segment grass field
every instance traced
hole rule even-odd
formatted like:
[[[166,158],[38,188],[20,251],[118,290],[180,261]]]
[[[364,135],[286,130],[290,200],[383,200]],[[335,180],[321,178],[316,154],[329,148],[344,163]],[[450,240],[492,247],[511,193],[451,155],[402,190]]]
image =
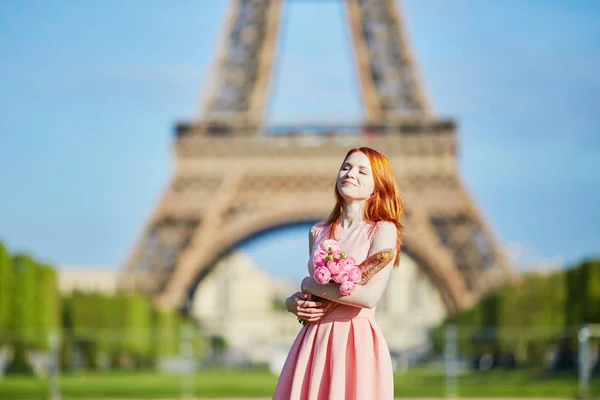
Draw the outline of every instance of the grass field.
[[[61,376],[60,382],[61,392],[65,399],[102,398],[120,399],[133,398],[143,399],[162,398],[179,398],[181,394],[182,381],[180,376],[154,373],[150,372],[134,373],[91,373]],[[578,383],[576,375],[544,376],[530,370],[467,373],[458,379],[458,394],[462,397],[564,397],[573,398],[578,394]],[[251,370],[208,370],[197,373],[194,377],[195,395],[199,397],[271,397],[277,380],[267,370],[253,369]],[[397,397],[442,397],[445,392],[445,381],[442,371],[429,369],[413,369],[404,375],[398,375],[395,379],[395,392]],[[47,379],[41,379],[22,377],[0,377],[0,399],[45,399],[49,391],[49,383]],[[594,378],[590,383],[589,393],[600,397],[600,378]]]

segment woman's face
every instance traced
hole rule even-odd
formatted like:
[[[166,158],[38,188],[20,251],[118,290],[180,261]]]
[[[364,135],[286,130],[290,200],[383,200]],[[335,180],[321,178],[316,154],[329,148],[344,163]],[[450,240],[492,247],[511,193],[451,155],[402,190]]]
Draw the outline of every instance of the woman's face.
[[[337,184],[338,191],[343,198],[347,200],[365,200],[369,198],[374,191],[375,185],[372,171],[369,159],[363,152],[354,152],[347,157],[342,165],[338,175]]]

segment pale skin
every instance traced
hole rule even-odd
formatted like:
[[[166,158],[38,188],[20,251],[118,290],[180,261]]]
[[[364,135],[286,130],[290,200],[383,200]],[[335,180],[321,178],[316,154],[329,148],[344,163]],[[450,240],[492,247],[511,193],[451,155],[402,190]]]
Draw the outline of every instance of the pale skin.
[[[321,303],[313,301],[313,295],[343,304],[365,308],[373,308],[379,301],[386,287],[393,265],[393,260],[374,276],[364,285],[357,285],[356,289],[349,295],[341,296],[339,292],[339,284],[331,283],[323,285],[316,282],[310,277],[305,277],[302,282],[300,291],[287,298],[286,303],[287,310],[302,319],[312,322],[320,320],[324,315]],[[339,172],[336,184],[338,190],[344,201],[342,215],[339,226],[343,228],[351,228],[363,222],[363,211],[366,201],[374,192],[375,186],[370,163],[368,158],[363,152],[355,152],[345,160]],[[392,224],[383,224],[374,237],[368,256],[372,255],[384,249],[396,247],[396,227]],[[309,233],[309,256],[312,249],[312,237]]]

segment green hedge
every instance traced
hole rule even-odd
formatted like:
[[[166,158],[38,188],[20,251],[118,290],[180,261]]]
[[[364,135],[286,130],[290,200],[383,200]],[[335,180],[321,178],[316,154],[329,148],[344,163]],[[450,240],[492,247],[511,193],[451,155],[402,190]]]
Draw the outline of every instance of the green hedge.
[[[60,315],[60,297],[58,287],[58,277],[57,273],[51,266],[45,265],[38,265],[36,273],[36,308],[35,323],[39,338],[39,346],[43,348],[48,348],[48,339],[51,332],[59,334],[61,330]]]
[[[566,315],[567,323],[571,325],[578,325],[586,323],[600,323],[600,260],[587,260],[576,268],[568,270],[566,274],[567,288],[567,298],[564,311]]]
[[[179,331],[181,323],[178,313],[168,311],[156,310],[154,317],[157,335],[156,351],[157,357],[174,355],[179,353],[179,343],[180,333]]]
[[[12,327],[13,303],[13,286],[15,281],[12,260],[5,246],[0,242],[0,345],[7,340],[8,332]]]
[[[37,267],[34,261],[30,256],[21,254],[14,257],[13,261],[15,281],[13,288],[13,313],[12,330],[13,334],[21,339],[25,343],[30,346],[39,344],[40,338],[37,333],[38,324],[37,317],[39,303],[37,293]]]
[[[172,355],[179,353],[180,329],[185,320],[175,311],[160,311],[155,308],[149,298],[139,293],[126,293],[109,296],[100,294],[75,292],[69,297],[63,300],[63,323],[68,334],[68,339],[83,351],[86,368],[95,369],[99,366],[98,361],[100,356],[107,356],[113,364],[133,368],[146,367],[152,364],[156,357]],[[69,363],[66,358],[63,366],[67,367]]]
[[[43,264],[26,254],[11,255],[7,248],[0,242],[0,345],[11,343],[16,351],[16,358],[8,371],[17,372],[32,372],[26,361],[26,351],[34,349],[47,350],[50,333],[55,332],[63,337],[61,349],[61,366],[66,369],[73,367],[75,350],[83,355],[83,366],[90,369],[97,369],[105,362],[138,368],[151,365],[156,357],[171,356],[179,353],[180,336],[183,325],[192,322],[175,311],[161,311],[156,309],[149,298],[139,293],[126,293],[111,295],[75,292],[61,299],[58,287],[58,272],[49,265]],[[197,355],[207,347],[199,338],[194,342]]]
[[[121,303],[123,336],[125,351],[136,357],[139,361],[144,361],[152,355],[152,304],[148,298],[139,294],[125,294],[118,297],[118,301]]]
[[[565,347],[573,346],[576,340],[570,335],[568,341],[560,342],[562,337],[567,337],[568,329],[588,323],[600,323],[600,260],[588,260],[565,271],[557,271],[547,274],[532,273],[524,274],[520,282],[514,286],[502,288],[482,298],[478,304],[469,310],[449,317],[434,332],[434,343],[437,349],[441,350],[443,346],[445,328],[450,324],[458,326],[460,332],[458,342],[460,353],[468,357],[487,352],[510,352],[523,362],[540,363],[544,358],[550,345],[561,342]],[[533,329],[544,329],[537,337],[528,337],[525,332],[531,333]],[[503,335],[509,329],[511,334]]]

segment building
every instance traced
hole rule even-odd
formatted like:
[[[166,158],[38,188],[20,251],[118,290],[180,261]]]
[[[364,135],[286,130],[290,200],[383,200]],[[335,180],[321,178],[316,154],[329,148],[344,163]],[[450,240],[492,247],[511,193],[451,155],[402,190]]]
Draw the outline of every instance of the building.
[[[60,294],[68,295],[75,291],[86,292],[109,294],[114,294],[116,291],[119,271],[110,266],[62,266],[57,269],[58,275],[58,283]]]

